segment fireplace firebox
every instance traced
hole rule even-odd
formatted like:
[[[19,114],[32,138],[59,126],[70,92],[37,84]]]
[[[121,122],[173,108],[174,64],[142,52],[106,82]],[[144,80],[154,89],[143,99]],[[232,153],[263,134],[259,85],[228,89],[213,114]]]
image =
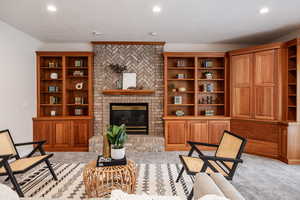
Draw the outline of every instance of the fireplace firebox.
[[[148,133],[148,104],[146,103],[111,103],[110,106],[110,124],[113,125],[119,125],[124,124],[126,125],[126,129],[128,134],[140,134],[147,135]]]

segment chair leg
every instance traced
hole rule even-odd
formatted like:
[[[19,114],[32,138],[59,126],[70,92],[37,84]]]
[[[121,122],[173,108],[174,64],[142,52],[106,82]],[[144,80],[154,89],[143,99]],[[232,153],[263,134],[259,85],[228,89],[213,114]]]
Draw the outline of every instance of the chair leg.
[[[176,183],[179,181],[184,171],[184,167],[182,167],[182,169],[180,171],[178,176],[176,180]]]
[[[192,189],[187,199],[188,200],[192,200],[194,191],[193,190],[195,189]]]
[[[56,180],[57,182],[58,179],[50,163],[48,159],[45,161],[48,167],[48,168],[50,171],[55,181]]]
[[[17,181],[14,175],[11,171],[7,171],[9,179],[10,179],[17,193],[20,197],[24,197],[24,195],[20,187],[20,186]]]
[[[3,181],[6,182],[11,179],[10,178],[10,177],[9,176]]]

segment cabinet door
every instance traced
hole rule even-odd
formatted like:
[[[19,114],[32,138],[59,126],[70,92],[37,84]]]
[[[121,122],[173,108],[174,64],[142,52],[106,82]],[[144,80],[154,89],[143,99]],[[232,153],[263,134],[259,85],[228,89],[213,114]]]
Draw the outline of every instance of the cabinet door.
[[[189,136],[188,140],[196,142],[199,142],[208,143],[208,130],[207,121],[191,121],[193,122],[188,122],[189,132]]]
[[[226,130],[230,131],[230,122],[228,121],[219,121],[215,120],[217,121],[209,121],[208,124],[209,139],[209,143],[214,144],[219,144],[220,141],[223,135],[224,130]]]
[[[251,94],[252,80],[251,82],[252,76],[252,59],[253,55],[251,54],[247,54],[245,55],[232,56],[231,59],[231,86],[232,90],[231,95],[231,100],[232,104],[231,109],[231,113],[232,117],[245,118],[250,118],[251,116]]]
[[[266,51],[255,53],[254,78],[254,106],[254,117],[257,119],[267,119],[271,120],[275,119],[275,113],[276,97],[275,89],[276,87],[277,65],[275,59],[275,50]]]
[[[186,144],[187,138],[186,133],[187,135],[187,126],[185,121],[166,121],[165,124],[166,125],[165,132],[166,142],[166,146],[171,149],[174,148],[175,151],[176,147],[178,149],[182,148],[186,148]]]
[[[34,141],[40,141],[45,140],[46,142],[45,147],[51,147],[53,143],[52,137],[53,135],[53,125],[52,121],[34,121],[33,124],[33,129],[34,135],[33,133],[34,139]]]
[[[87,147],[88,145],[89,131],[90,129],[89,124],[89,120],[77,120],[72,122],[72,134],[71,139],[73,148],[74,147]]]
[[[71,131],[72,131],[71,127],[71,123],[72,122],[63,120],[61,121],[57,121],[53,122],[54,124],[54,135],[53,133],[54,138],[53,140],[55,147],[59,147],[57,148],[64,147],[69,147],[71,144]]]

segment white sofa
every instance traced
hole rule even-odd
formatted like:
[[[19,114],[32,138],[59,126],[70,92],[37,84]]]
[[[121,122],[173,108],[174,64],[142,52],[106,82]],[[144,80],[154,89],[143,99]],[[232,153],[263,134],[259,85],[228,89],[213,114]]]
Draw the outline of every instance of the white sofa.
[[[198,173],[195,178],[194,187],[194,199],[198,200],[199,199],[207,195],[216,195],[218,196],[225,197],[231,200],[245,200],[244,198],[235,188],[224,176],[218,173],[211,174],[210,176],[205,173]]]

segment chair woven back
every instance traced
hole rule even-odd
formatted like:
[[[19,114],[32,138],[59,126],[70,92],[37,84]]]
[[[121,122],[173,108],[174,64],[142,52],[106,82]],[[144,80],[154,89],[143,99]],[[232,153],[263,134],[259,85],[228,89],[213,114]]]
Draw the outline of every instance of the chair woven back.
[[[240,157],[241,154],[245,143],[245,139],[242,138],[231,133],[225,130],[223,136],[221,140],[218,148],[215,155],[218,157],[231,158],[235,159]],[[230,168],[234,167],[232,162],[223,162]]]
[[[2,130],[4,131],[0,131],[0,155],[13,154],[11,155],[16,156],[18,154],[12,139],[10,134],[9,130]]]

